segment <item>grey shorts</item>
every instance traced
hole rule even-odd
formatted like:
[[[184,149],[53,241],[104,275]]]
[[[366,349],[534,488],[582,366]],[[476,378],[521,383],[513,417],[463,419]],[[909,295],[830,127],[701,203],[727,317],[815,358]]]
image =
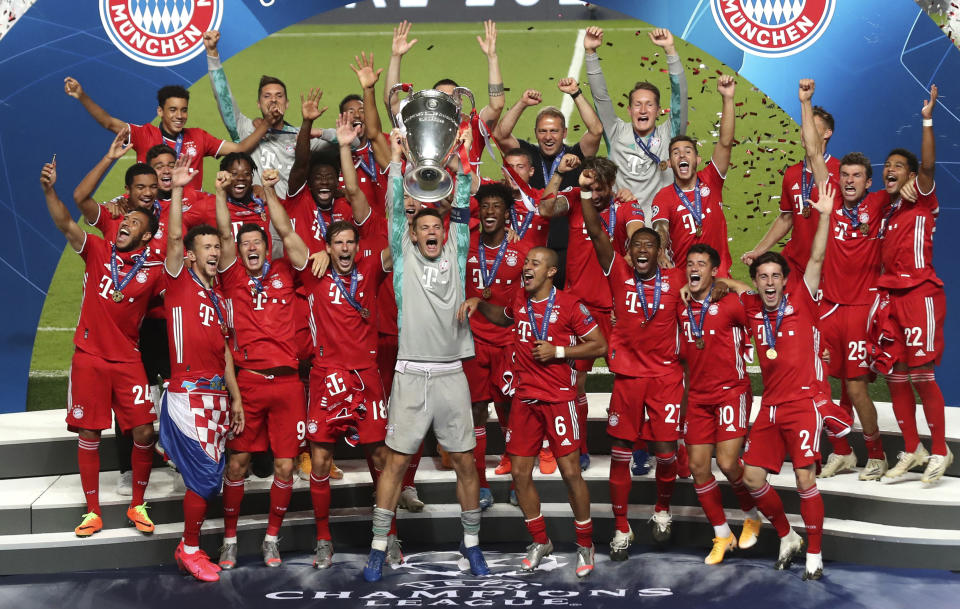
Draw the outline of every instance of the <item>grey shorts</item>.
[[[472,451],[476,444],[468,383],[460,363],[456,362],[442,369],[427,369],[415,362],[398,361],[389,403],[386,445],[395,451],[406,454],[416,454],[431,424],[439,444],[449,452],[463,452]]]

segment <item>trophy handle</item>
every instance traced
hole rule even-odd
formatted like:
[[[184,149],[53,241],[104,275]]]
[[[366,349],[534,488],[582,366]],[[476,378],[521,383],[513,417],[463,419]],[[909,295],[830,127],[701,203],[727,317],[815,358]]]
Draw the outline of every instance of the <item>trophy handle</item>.
[[[471,104],[471,111],[475,111],[476,106],[473,94],[467,87],[456,87],[453,92],[452,96],[457,106],[458,111],[462,112],[462,97],[466,96],[469,100]]]
[[[402,91],[408,93],[408,97],[413,85],[409,83],[396,83],[389,91],[387,102],[387,112],[391,119],[394,128],[401,128],[401,125],[399,121],[399,113],[395,114],[393,111],[393,107],[394,97]]]

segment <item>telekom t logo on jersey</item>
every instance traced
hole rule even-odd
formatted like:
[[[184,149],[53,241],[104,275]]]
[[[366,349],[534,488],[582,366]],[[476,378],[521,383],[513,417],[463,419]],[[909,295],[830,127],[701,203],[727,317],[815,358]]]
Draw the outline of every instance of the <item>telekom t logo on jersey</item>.
[[[215,309],[211,306],[205,303],[200,303],[199,308],[199,314],[201,322],[204,326],[209,327],[212,321],[217,318]]]
[[[742,50],[753,55],[772,58],[792,55],[809,47],[823,34],[832,19],[837,0],[711,0],[711,8],[716,24],[730,42]]]
[[[202,37],[204,31],[219,28],[222,17],[224,0],[99,0],[100,15],[103,28],[115,46],[123,53],[137,62],[155,66],[170,66],[183,63],[197,56],[204,48]]]

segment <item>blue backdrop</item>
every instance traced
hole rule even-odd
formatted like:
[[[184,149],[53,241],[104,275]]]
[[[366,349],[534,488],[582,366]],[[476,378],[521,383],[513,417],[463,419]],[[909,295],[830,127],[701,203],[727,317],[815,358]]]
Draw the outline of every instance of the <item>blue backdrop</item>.
[[[785,57],[745,52],[725,32],[715,14],[739,13],[745,0],[603,0],[598,4],[669,29],[737,70],[798,120],[797,80],[802,74],[818,80],[817,103],[832,109],[839,127],[830,147],[835,154],[856,149],[881,162],[889,148],[903,145],[919,152],[921,103],[931,82],[940,86],[940,104],[935,112],[938,147],[937,181],[941,208],[935,254],[938,273],[946,281],[948,302],[960,296],[960,271],[954,270],[948,259],[949,236],[960,229],[960,209],[956,204],[960,189],[960,53],[912,0],[786,0],[775,4],[805,10],[785,39],[801,38],[811,45]],[[92,141],[98,151],[107,135],[80,107],[62,93],[63,79],[71,74],[91,90],[117,92],[104,104],[113,115],[148,123],[155,115],[155,90],[172,82],[189,86],[205,75],[205,62],[198,59],[175,65],[157,66],[140,63],[118,49],[103,26],[99,4],[109,13],[129,3],[122,0],[38,0],[0,42],[0,204],[8,217],[0,225],[0,270],[11,280],[0,307],[0,387],[3,391],[0,412],[23,411],[35,332],[48,287],[65,242],[48,217],[37,179],[40,166],[56,151],[62,159],[89,158]],[[130,0],[131,8],[167,6],[182,10],[196,4],[196,14],[222,7],[222,55],[226,59],[277,30],[346,3],[338,0]],[[63,162],[59,168],[61,186],[79,182],[88,162]],[[952,340],[958,326],[948,324],[944,368],[960,363],[960,341]],[[960,376],[939,375],[948,404],[960,405]],[[755,12],[756,20],[776,24],[793,19],[790,14]],[[443,0],[443,10],[462,10],[467,0]],[[168,33],[177,23],[149,24],[145,28]],[[754,0],[747,7],[773,5],[771,1]],[[517,0],[497,0],[498,9]],[[740,30],[742,21],[734,17],[732,29]],[[428,2],[440,11],[439,0]],[[182,40],[193,41],[188,30]]]

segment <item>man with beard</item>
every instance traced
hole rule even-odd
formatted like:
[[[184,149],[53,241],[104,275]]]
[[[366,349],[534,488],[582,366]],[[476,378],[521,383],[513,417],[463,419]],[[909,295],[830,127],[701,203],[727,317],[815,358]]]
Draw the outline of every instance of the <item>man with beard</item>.
[[[99,499],[99,446],[101,431],[111,426],[111,409],[116,416],[122,431],[132,433],[134,443],[131,456],[133,489],[127,517],[143,534],[153,534],[154,526],[148,515],[144,496],[150,474],[154,451],[153,406],[137,347],[138,329],[151,299],[161,291],[160,259],[152,260],[147,245],[157,231],[157,217],[140,208],[127,212],[110,242],[86,232],[75,222],[55,191],[56,169],[55,162],[43,166],[41,181],[50,215],[73,249],[84,259],[85,269],[80,317],[74,339],[75,350],[71,363],[68,386],[67,427],[78,434],[78,467],[87,510],[75,532],[78,537],[88,537],[103,528]],[[141,180],[145,173],[137,174],[127,182],[131,198],[155,196],[156,178],[151,168],[143,166],[149,172],[149,179]]]

